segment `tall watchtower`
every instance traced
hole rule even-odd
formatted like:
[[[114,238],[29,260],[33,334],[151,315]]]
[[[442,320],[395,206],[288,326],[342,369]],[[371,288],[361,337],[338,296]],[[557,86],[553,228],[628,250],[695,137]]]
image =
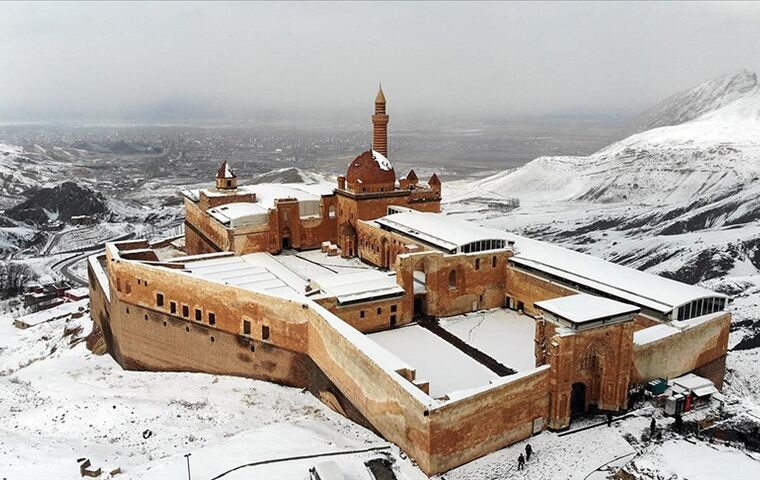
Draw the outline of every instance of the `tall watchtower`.
[[[375,112],[372,117],[373,127],[373,149],[386,157],[388,156],[388,150],[387,127],[389,121],[389,117],[386,113],[386,100],[381,86],[380,85],[375,101]]]

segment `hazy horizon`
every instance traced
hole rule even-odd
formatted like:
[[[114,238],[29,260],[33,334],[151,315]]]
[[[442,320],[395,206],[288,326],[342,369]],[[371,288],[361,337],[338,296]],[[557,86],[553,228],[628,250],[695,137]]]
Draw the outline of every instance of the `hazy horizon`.
[[[51,122],[74,123],[231,123],[267,119],[330,118],[351,123],[366,121],[378,83],[383,83],[393,121],[416,119],[482,119],[550,115],[633,115],[678,92],[728,72],[760,69],[760,50],[748,47],[760,43],[760,3],[633,3],[70,3],[2,3],[0,9],[5,26],[0,32],[0,57],[3,61],[0,83],[0,123]]]

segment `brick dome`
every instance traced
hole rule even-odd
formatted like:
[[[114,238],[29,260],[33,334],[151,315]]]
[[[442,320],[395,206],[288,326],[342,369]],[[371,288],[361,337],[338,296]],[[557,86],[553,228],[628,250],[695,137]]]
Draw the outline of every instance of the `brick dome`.
[[[347,172],[346,177],[348,189],[355,192],[368,192],[391,191],[395,188],[396,176],[392,164],[381,154],[373,150],[368,150],[359,155],[349,166]]]

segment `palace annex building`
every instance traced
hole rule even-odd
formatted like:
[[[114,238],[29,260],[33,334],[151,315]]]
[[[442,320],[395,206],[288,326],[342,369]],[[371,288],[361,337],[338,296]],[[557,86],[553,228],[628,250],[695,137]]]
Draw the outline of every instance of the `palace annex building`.
[[[337,411],[397,444],[429,475],[441,473],[547,429],[567,429],[573,418],[592,409],[613,412],[626,410],[631,390],[655,378],[671,378],[691,372],[707,377],[722,389],[730,321],[725,295],[642,272],[536,240],[458,220],[440,213],[442,186],[437,174],[423,181],[413,170],[399,178],[389,157],[386,100],[381,88],[374,102],[372,148],[358,155],[334,184],[241,184],[228,161],[219,166],[213,187],[184,192],[185,240],[112,242],[88,261],[92,316],[99,341],[124,369],[204,372],[248,377],[306,389]]]

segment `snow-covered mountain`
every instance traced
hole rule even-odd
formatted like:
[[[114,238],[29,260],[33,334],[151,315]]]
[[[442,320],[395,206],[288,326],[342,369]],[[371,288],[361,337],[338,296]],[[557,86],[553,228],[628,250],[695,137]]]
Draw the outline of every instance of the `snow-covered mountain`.
[[[743,72],[733,76],[721,77],[669,100],[659,116],[651,121],[656,124],[677,121],[699,113],[696,117],[680,124],[651,129],[631,136],[586,157],[541,157],[514,171],[505,171],[478,182],[456,196],[456,200],[474,196],[509,196],[525,201],[584,201],[602,203],[624,202],[657,206],[698,200],[707,197],[729,196],[748,188],[757,188],[760,181],[760,86],[754,73]]]
[[[701,84],[691,89],[680,92],[670,97],[639,115],[635,122],[638,132],[664,126],[676,125],[690,121],[704,114],[718,109],[757,90],[758,82],[756,73],[744,70],[736,73],[722,75],[710,81]]]

